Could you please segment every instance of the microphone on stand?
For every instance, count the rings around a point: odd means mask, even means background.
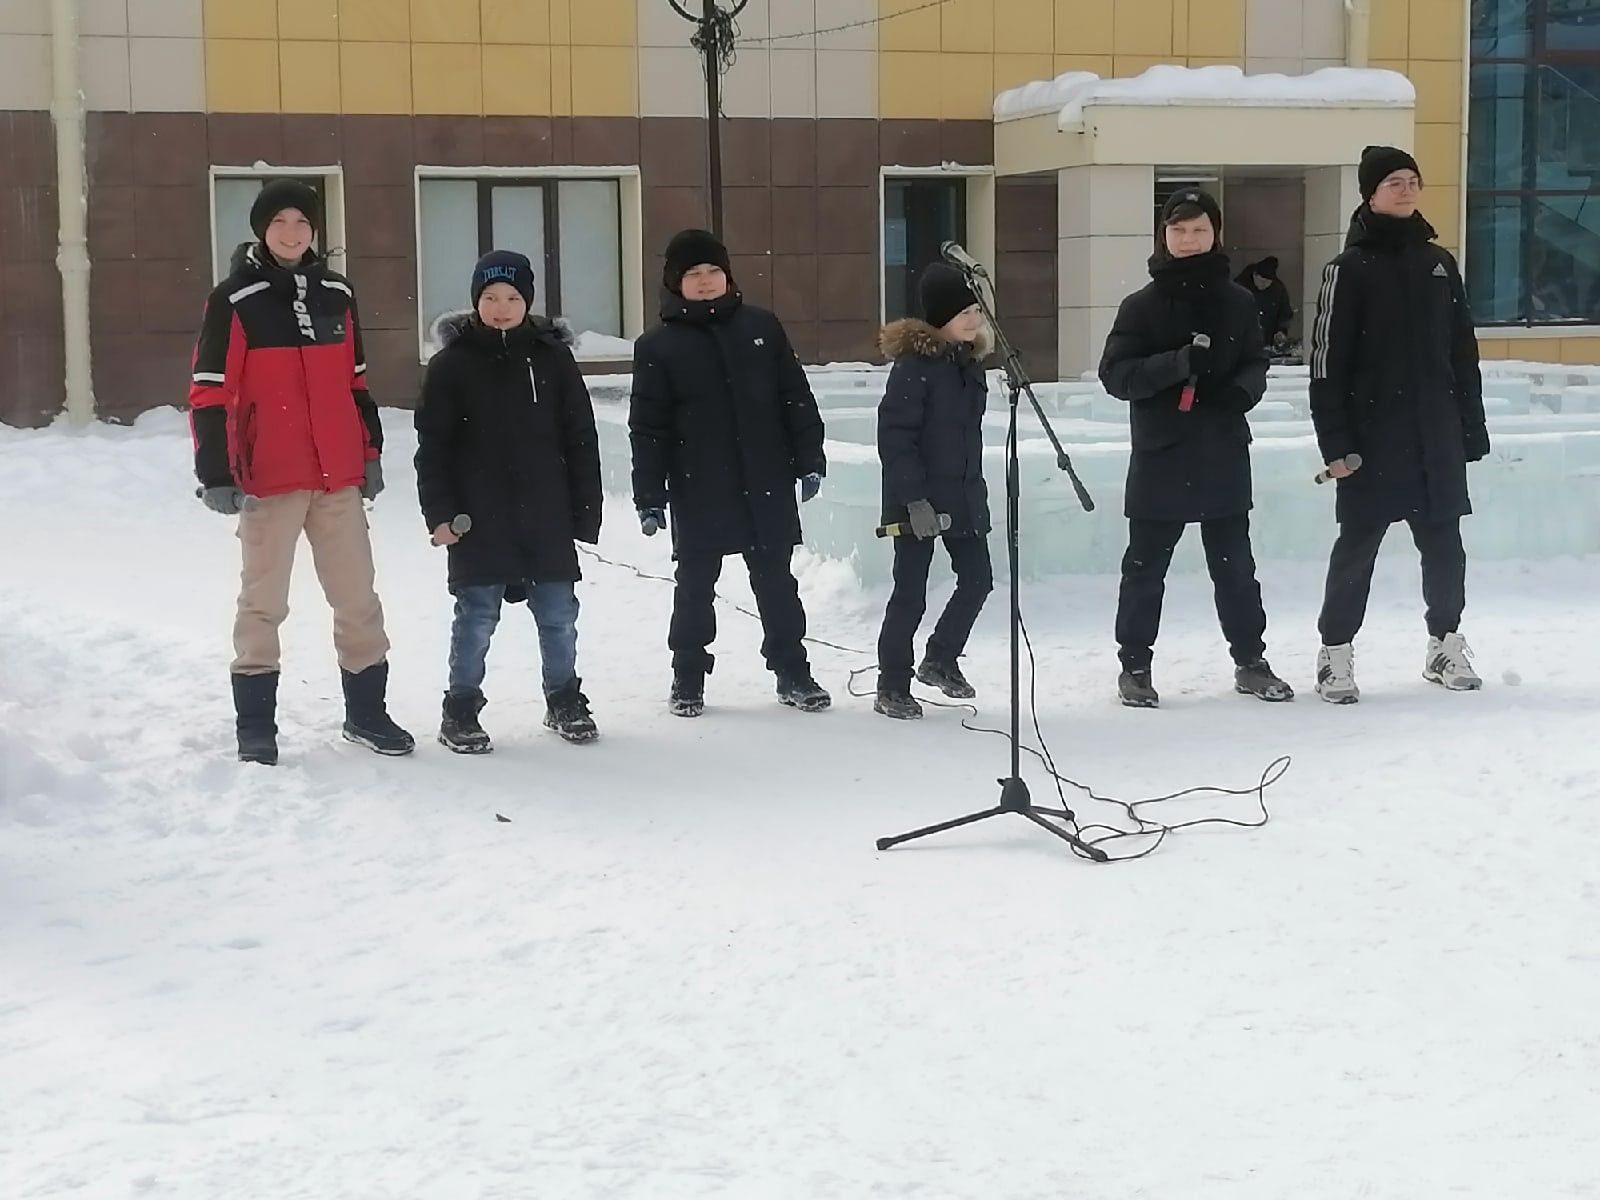
[[[1179,410],[1183,412],[1189,412],[1193,407],[1199,376],[1199,372],[1192,372],[1184,387],[1180,399]],[[1211,342],[1210,336],[1203,332],[1199,332],[1194,335],[1191,345],[1203,349],[1209,349]]]
[[[947,261],[974,275],[987,279],[988,275],[986,269],[957,242],[952,240],[945,240],[940,247],[940,255]]]

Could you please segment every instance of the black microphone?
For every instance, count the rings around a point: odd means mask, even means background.
[[[957,242],[952,240],[945,240],[940,247],[940,254],[947,261],[968,272],[984,278],[988,277],[986,269]]]
[[[889,524],[875,528],[875,536],[879,538],[894,538],[906,536],[914,536],[911,523],[908,521]],[[941,532],[948,531],[952,524],[951,515],[939,512],[936,516],[938,526]]]

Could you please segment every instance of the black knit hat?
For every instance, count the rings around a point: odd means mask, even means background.
[[[495,250],[484,255],[474,267],[471,285],[471,303],[476,307],[483,291],[492,284],[499,282],[507,283],[514,287],[528,305],[532,305],[535,289],[534,273],[530,260],[523,254],[511,251]]]
[[[250,213],[250,227],[258,239],[264,238],[266,230],[276,216],[284,210],[292,208],[300,211],[318,232],[321,228],[320,202],[314,187],[295,179],[276,179],[266,182],[253,202]]]
[[[700,229],[685,229],[671,239],[666,249],[663,282],[667,289],[675,293],[680,292],[683,276],[694,267],[704,264],[716,265],[731,277],[731,261],[726,247],[713,233]]]
[[[1277,280],[1280,263],[1276,256],[1267,256],[1251,266],[1250,270],[1257,276],[1270,280]]]
[[[1220,240],[1223,230],[1222,210],[1216,199],[1204,190],[1196,187],[1185,187],[1173,193],[1163,207],[1159,224],[1162,229],[1171,224],[1201,215],[1209,216],[1216,237]]]
[[[979,303],[962,271],[944,262],[935,262],[926,268],[919,280],[919,293],[923,317],[927,324],[940,329],[965,309]]]
[[[1384,146],[1368,146],[1363,151],[1358,170],[1360,193],[1364,201],[1370,201],[1380,184],[1390,175],[1398,171],[1409,170],[1415,172],[1421,178],[1420,168],[1412,155],[1396,147]]]

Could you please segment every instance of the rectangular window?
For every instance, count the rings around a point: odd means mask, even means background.
[[[286,177],[279,173],[258,176],[218,175],[213,178],[214,223],[213,236],[214,282],[219,282],[231,274],[233,257],[240,246],[257,240],[250,226],[249,214],[256,197],[267,180]],[[317,191],[324,213],[329,212],[327,179],[321,176],[288,176],[309,185]],[[322,230],[313,241],[313,248],[322,253]]]
[[[425,342],[435,349],[434,326],[440,317],[469,307],[471,270],[478,257],[494,248],[524,253],[533,264],[536,278],[533,312],[566,318],[576,331],[621,336],[623,323],[620,183],[617,179],[497,178],[422,178],[419,182],[420,267],[419,312]]]
[[[920,314],[919,278],[928,265],[940,259],[940,245],[947,240],[967,242],[967,179],[891,178],[884,181],[884,258],[883,294],[886,320]]]

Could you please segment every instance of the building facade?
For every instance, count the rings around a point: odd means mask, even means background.
[[[1313,125],[1268,125],[1240,167],[1227,139],[1238,110],[1191,108],[1182,124],[1100,142],[1152,146],[1141,164],[1005,159],[1023,128],[995,118],[997,95],[1071,71],[1127,79],[1161,64],[1295,75],[1351,64],[1403,72],[1416,90],[1403,118],[1352,117],[1338,136],[1353,145],[1371,128],[1415,147],[1429,184],[1425,207],[1444,244],[1463,254],[1486,355],[1577,362],[1600,360],[1600,0],[1057,0],[717,0],[736,22],[733,59],[721,81],[724,227],[741,288],[782,315],[807,361],[872,360],[878,323],[907,309],[918,269],[951,236],[994,264],[1004,318],[1038,378],[1084,369],[1113,293],[1134,279],[1161,189],[1198,179],[1224,191],[1236,262],[1275,252],[1302,307],[1316,257],[1336,244],[1352,176],[1313,154],[1284,157],[1268,145]],[[660,250],[675,229],[709,221],[705,84],[692,27],[669,0],[6,0],[0,7],[0,421],[48,422],[63,408],[68,343],[58,260],[60,217],[53,45],[74,12],[85,127],[90,362],[96,415],[118,421],[184,399],[193,336],[206,292],[225,270],[260,179],[289,173],[315,182],[327,202],[324,248],[358,286],[374,390],[385,403],[412,403],[437,315],[464,304],[470,262],[488,245],[520,247],[541,263],[540,304],[575,321],[595,362],[615,361],[654,315]],[[1120,208],[1112,234],[1082,216],[1094,206]]]

